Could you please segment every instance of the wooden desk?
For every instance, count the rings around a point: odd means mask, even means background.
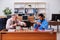
[[[50,29],[52,25],[55,26],[57,26],[57,32],[59,32],[59,28],[60,22],[54,21],[49,21]]]
[[[1,31],[0,33],[0,40],[1,40]]]
[[[53,32],[52,34],[48,32],[2,32],[2,40],[56,40],[56,32]]]

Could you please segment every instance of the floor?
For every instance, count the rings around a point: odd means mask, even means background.
[[[57,33],[57,40],[60,40],[60,33]]]
[[[59,28],[59,33],[57,33],[57,39],[55,40],[60,40],[60,25]],[[54,31],[57,31],[57,26],[52,26],[51,28],[54,28]],[[48,27],[50,28],[50,26]]]

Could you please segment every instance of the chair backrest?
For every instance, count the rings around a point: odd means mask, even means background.
[[[7,28],[5,27],[6,25],[7,18],[0,18],[0,30]]]

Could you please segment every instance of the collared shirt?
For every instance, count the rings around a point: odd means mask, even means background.
[[[15,28],[12,26],[14,23],[12,19],[11,17],[9,20],[8,18],[6,25],[6,29]],[[18,25],[24,25],[25,23],[20,21],[16,21],[18,22]]]
[[[43,28],[46,29],[48,29],[48,23],[45,19],[41,22],[41,20],[38,20],[36,21],[42,23],[41,24],[38,28],[38,30],[43,30]],[[35,24],[34,27],[36,29],[38,25],[39,24]]]

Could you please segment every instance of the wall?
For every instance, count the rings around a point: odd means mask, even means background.
[[[48,13],[47,17],[49,18],[49,13],[50,15],[50,20],[51,18],[51,14],[54,13],[59,13],[60,9],[59,5],[60,6],[59,4],[60,2],[59,0],[48,0],[48,6],[46,7],[48,7],[47,11],[48,9]]]
[[[14,2],[46,2],[47,3],[46,6],[46,13],[47,11],[46,16],[47,20],[51,20],[51,14],[54,13],[59,13],[60,11],[60,4],[59,6],[60,0],[32,0],[34,1],[30,0],[22,0],[24,1],[20,0],[0,0],[0,11],[1,15],[0,16],[3,16],[4,14],[2,10],[3,10],[7,7],[10,7],[8,8],[12,9],[12,14],[14,11]]]
[[[60,0],[0,0],[0,16],[4,16],[4,14],[2,10],[4,10],[6,7],[10,7],[8,8],[12,9],[12,13],[14,13],[14,2],[46,2],[47,3],[46,6],[46,10],[47,14],[46,12],[46,18],[47,20],[51,20],[51,14],[54,13],[60,13]]]
[[[46,2],[47,3],[46,6],[47,10],[46,8],[47,13],[46,16],[47,20],[51,20],[51,14],[54,13],[59,13],[60,11],[60,4],[59,6],[60,0],[32,0],[34,1],[30,0],[22,0],[24,1],[20,0],[15,0],[15,2],[24,2],[22,1],[27,2]]]
[[[9,7],[12,11],[13,14],[14,6],[14,0],[0,0],[0,16],[4,16],[3,15],[5,16],[3,12],[3,10],[7,7]]]

